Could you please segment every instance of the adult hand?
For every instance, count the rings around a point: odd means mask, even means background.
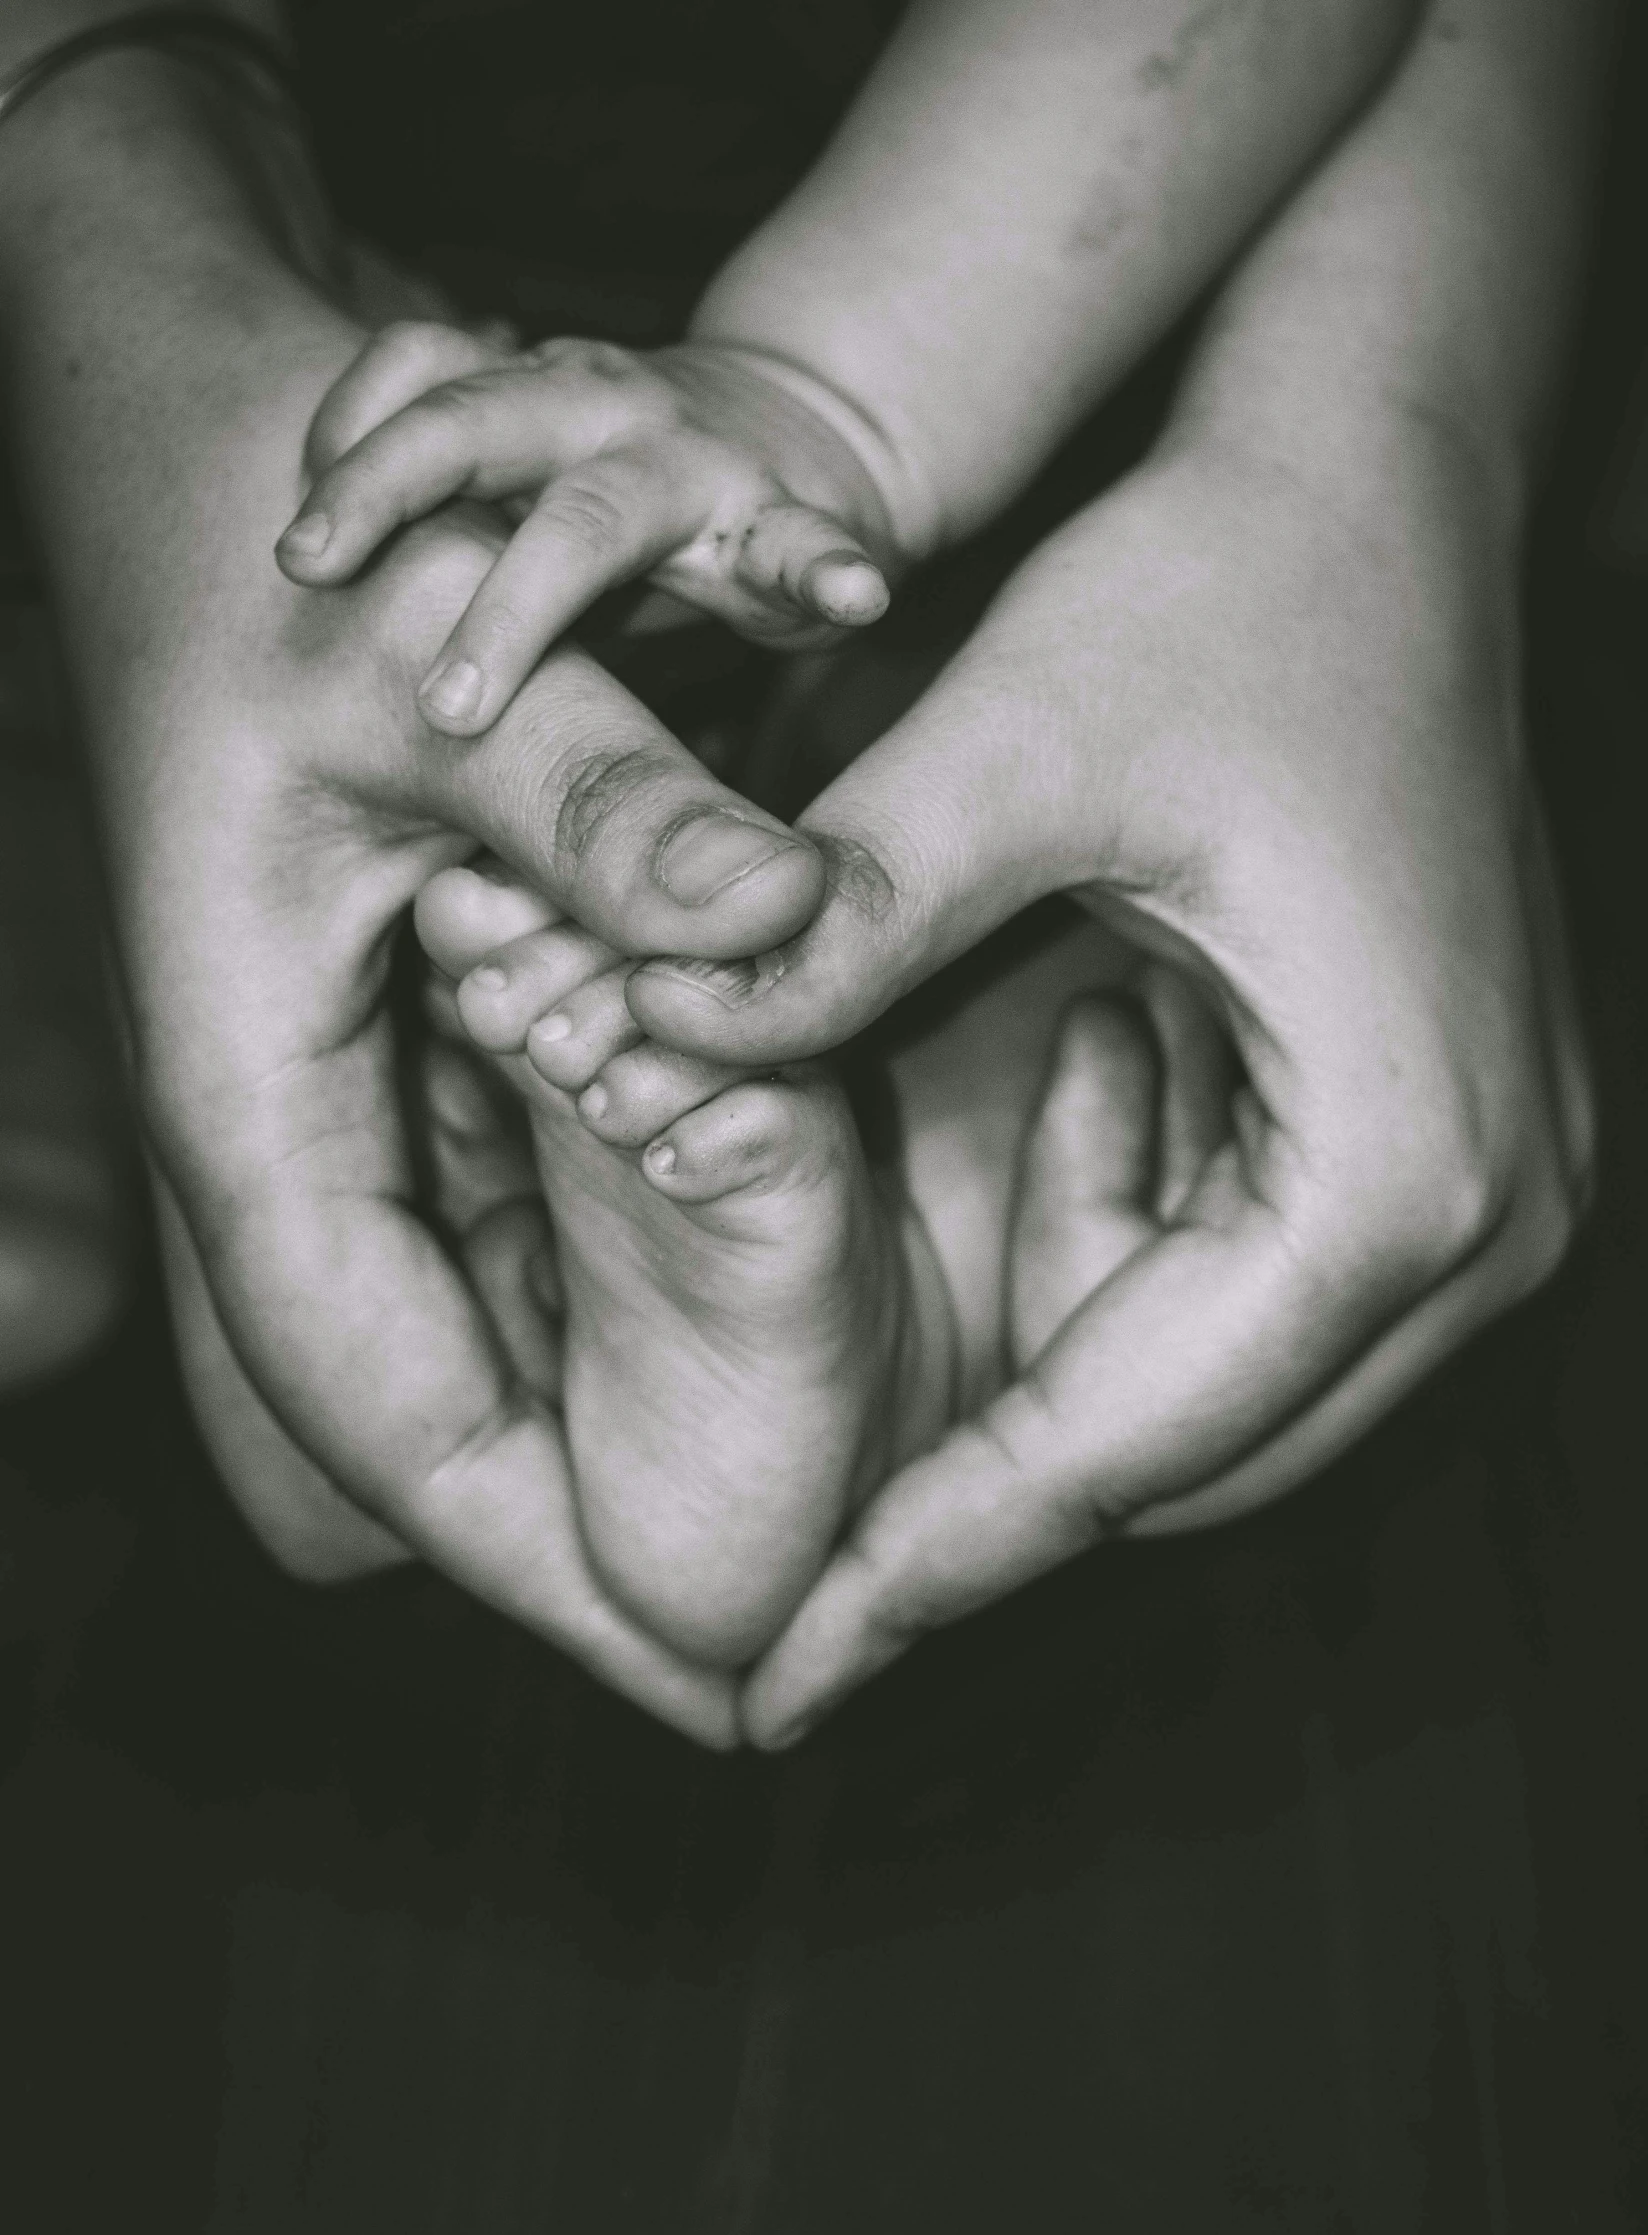
[[[632,1006],[665,1039],[739,1060],[783,1060],[844,1036],[987,929],[1047,891],[1072,891],[1143,950],[1197,981],[1239,1053],[1243,1082],[1221,1112],[1192,1094],[1199,1169],[1165,1217],[1145,1174],[1116,1172],[1101,1133],[1091,1140],[1096,1185],[1045,1271],[1070,1287],[1069,1233],[1087,1234],[1089,1291],[1019,1378],[944,1444],[889,1481],[757,1672],[745,1707],[750,1730],[763,1743],[791,1735],[925,1631],[987,1601],[1115,1530],[1143,1532],[1222,1519],[1277,1495],[1319,1467],[1477,1326],[1544,1276],[1563,1249],[1584,1197],[1591,1117],[1561,933],[1519,727],[1512,547],[1455,501],[1432,436],[1409,431],[1402,465],[1379,460],[1363,516],[1215,440],[1179,445],[1043,547],[922,703],[820,798],[802,819],[835,863],[830,899],[812,927],[777,955],[734,967],[649,964],[631,981]],[[1046,1122],[1069,1131],[1073,1111],[1103,1119],[1103,1092],[1078,1092],[1131,1059],[1114,1045],[1067,1047]],[[1046,1197],[1046,1128],[1031,1198]],[[1021,1234],[1020,1289],[1038,1292]],[[1058,1238],[1040,1202],[1029,1223]]]
[[[634,944],[747,952],[754,925],[804,921],[821,879],[809,850],[719,786],[596,666],[574,653],[547,665],[501,731],[456,750],[417,721],[413,685],[495,556],[499,538],[480,517],[443,519],[404,541],[359,589],[321,598],[283,583],[271,547],[298,494],[303,437],[317,403],[364,338],[240,217],[192,82],[135,59],[129,70],[88,74],[82,104],[38,105],[19,123],[0,255],[11,412],[47,559],[104,826],[134,1079],[158,1170],[187,1358],[212,1441],[255,1528],[296,1571],[333,1578],[415,1551],[679,1726],[720,1744],[733,1732],[729,1690],[648,1639],[604,1596],[584,1559],[557,1422],[481,1303],[474,1251],[430,1220],[407,1124],[406,1046],[391,1003],[390,956],[400,915],[429,871],[486,845],[591,925]]]
[[[682,919],[716,914],[639,890],[653,861],[718,804],[717,787],[602,674],[576,655],[545,669],[504,733],[461,755],[424,733],[412,709],[415,679],[495,552],[486,535],[448,523],[407,542],[357,595],[320,598],[278,587],[267,549],[280,514],[245,502],[249,490],[290,500],[295,442],[283,454],[267,413],[236,448],[228,511],[191,522],[198,569],[163,659],[134,661],[95,694],[95,732],[140,1098],[157,1160],[181,1209],[171,1245],[197,1372],[242,1425],[247,1509],[290,1560],[328,1572],[381,1556],[385,1531],[701,1737],[727,1734],[725,1690],[643,1636],[597,1588],[581,1547],[558,1425],[507,1363],[472,1291],[421,1214],[402,1113],[403,1050],[391,1015],[389,957],[396,921],[430,871],[486,843],[592,925],[656,911]],[[277,1420],[313,1464],[282,1464],[211,1335],[214,1316]],[[732,837],[772,839],[741,806]],[[746,884],[730,913],[760,904]]]

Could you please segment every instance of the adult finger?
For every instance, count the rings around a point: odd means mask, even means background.
[[[357,1193],[303,1183],[296,1175],[244,1210],[229,1252],[215,1253],[207,1271],[231,1315],[231,1331],[278,1414],[286,1414],[327,1474],[399,1540],[466,1589],[580,1661],[591,1673],[690,1736],[713,1746],[733,1743],[735,1730],[729,1686],[656,1642],[617,1607],[594,1575],[583,1544],[564,1445],[552,1415],[512,1374],[470,1291],[419,1220],[387,1192]],[[314,1296],[328,1299],[325,1333],[302,1326]]]
[[[189,1224],[228,1344],[280,1427],[330,1482],[393,1538],[674,1726],[713,1746],[732,1743],[732,1705],[725,1679],[698,1671],[640,1629],[609,1599],[584,1553],[565,1448],[553,1415],[516,1375],[475,1293],[419,1209],[413,1163],[400,1115],[403,1077],[390,1015],[377,1002],[339,1029],[337,1002],[295,987],[286,1032],[276,1010],[257,1029],[233,1015],[218,1020],[219,1084],[208,1114],[166,1057],[141,1068],[159,1156]],[[336,925],[318,927],[315,967],[333,967]],[[322,1014],[335,1020],[317,1047],[307,1021]],[[273,959],[290,975],[292,955]]]
[[[340,692],[334,719],[359,758],[350,778],[363,800],[399,834],[463,831],[502,860],[517,879],[621,953],[739,954],[793,935],[813,915],[824,889],[824,864],[808,840],[716,779],[608,672],[576,647],[562,647],[542,663],[493,729],[469,743],[430,751],[411,702],[415,684],[498,548],[485,518],[459,509],[407,531],[332,625],[376,648],[368,723]],[[322,728],[326,776],[342,747]],[[428,859],[424,878],[453,859]],[[338,600],[301,600],[306,607],[329,608]]]
[[[751,1066],[807,1059],[842,1043],[902,994],[1039,897],[1089,881],[1106,845],[1103,773],[1070,718],[1038,722],[1022,678],[973,644],[964,650],[915,707],[826,790],[797,822],[829,866],[825,900],[803,933],[769,952],[708,966],[704,957],[664,956],[634,973],[628,990],[632,1010],[648,1034],[685,1052]]]
[[[409,1562],[413,1555],[399,1537],[346,1496],[309,1460],[269,1413],[227,1341],[189,1230],[169,1185],[152,1169],[160,1245],[185,1385],[202,1439],[228,1491],[254,1534],[280,1566],[301,1581],[327,1585],[357,1579]]]
[[[1155,1201],[1156,1217],[1165,1222],[1176,1217],[1214,1156],[1231,1137],[1233,1101],[1240,1077],[1231,1036],[1206,996],[1182,969],[1151,961],[1141,972],[1139,991],[1160,1051],[1162,1083],[1156,1158]]]
[[[1554,1158],[1536,1160],[1500,1208],[1472,1211],[1456,1233],[1442,1212],[1427,1248],[1414,1235],[1396,1246],[1348,1209],[1344,1190],[1268,1165],[1269,1202],[1241,1179],[1240,1165],[1255,1163],[1251,1118],[1199,1186],[1182,1221],[1128,1260],[1067,1324],[1018,1385],[886,1487],[753,1678],[744,1720],[760,1744],[783,1744],[933,1626],[956,1619],[1109,1536],[1207,1525],[1258,1505],[1303,1481],[1346,1447],[1462,1339],[1544,1280],[1565,1249],[1578,1211]]]
[[[556,908],[622,954],[743,955],[794,934],[814,914],[824,890],[824,865],[811,843],[710,776],[690,752],[585,654],[563,647],[537,669],[497,724],[469,745],[420,764],[419,789],[430,812],[484,841]]]
[[[1008,1326],[1010,1355],[1019,1367],[1035,1357],[1091,1293],[1159,1230],[1153,1213],[1158,1164],[1160,1067],[1148,1027],[1128,1002],[1085,995],[1071,1003],[1061,1024],[1042,1094],[1026,1133],[1018,1170],[1011,1234]]]

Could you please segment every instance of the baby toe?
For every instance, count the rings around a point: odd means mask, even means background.
[[[503,872],[471,866],[454,867],[437,873],[421,890],[414,905],[414,922],[419,940],[430,959],[450,977],[461,978],[493,950],[556,921],[557,913],[545,900]]]
[[[612,968],[613,952],[590,934],[566,922],[529,933],[493,951],[464,977],[457,994],[457,1005],[466,1030],[477,1045],[494,1054],[520,1053],[534,1024],[588,982]]]
[[[603,1107],[593,1115],[580,1108],[589,1130],[610,1146],[640,1150],[676,1120],[737,1081],[742,1073],[644,1041],[608,1061],[592,1084],[604,1093]]]
[[[533,1070],[561,1091],[580,1095],[579,1115],[599,1121],[606,1107],[606,1091],[596,1082],[598,1073],[618,1054],[637,1045],[642,1036],[628,1009],[624,993],[630,966],[626,962],[580,984],[533,1024],[526,1037],[526,1053]]]
[[[816,1077],[799,1081],[747,1081],[727,1089],[670,1124],[645,1150],[641,1164],[650,1182],[670,1198],[686,1203],[702,1203],[737,1192],[770,1194],[807,1183],[834,1169],[842,1158],[844,1106],[832,1084]]]

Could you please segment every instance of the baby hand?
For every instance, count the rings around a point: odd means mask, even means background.
[[[309,435],[309,462],[319,477],[276,549],[281,570],[300,585],[333,585],[351,578],[391,531],[460,495],[519,506],[520,523],[419,688],[420,707],[434,728],[464,737],[491,726],[547,647],[606,589],[641,578],[765,643],[801,650],[879,618],[889,599],[882,563],[893,543],[871,464],[876,438],[845,401],[750,350],[690,343],[644,355],[599,342],[564,338],[514,352],[455,328],[410,322],[379,333],[325,399]]]

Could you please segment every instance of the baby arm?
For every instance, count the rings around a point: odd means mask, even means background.
[[[1374,84],[1412,21],[1417,0],[1305,0],[1283,12],[1204,0],[917,0],[818,167],[711,284],[685,345],[644,356],[576,339],[514,354],[444,327],[404,326],[379,337],[326,403],[310,446],[319,479],[278,550],[291,578],[314,586],[346,580],[394,527],[461,493],[530,508],[424,683],[421,704],[434,727],[465,736],[489,727],[542,652],[604,589],[642,577],[763,641],[798,650],[880,616],[896,569],[979,527],[1015,495],[1059,441],[1206,282]]]

